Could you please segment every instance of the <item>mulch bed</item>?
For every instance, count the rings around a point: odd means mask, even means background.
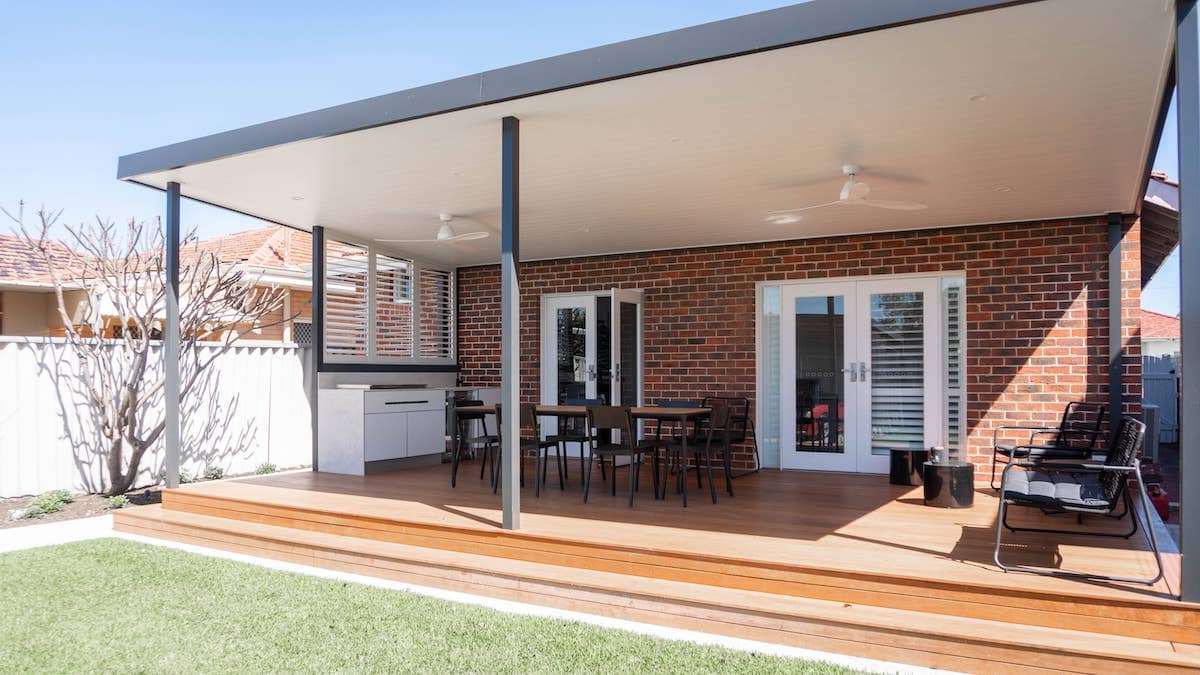
[[[27,506],[35,497],[24,497],[0,499],[0,529],[17,527],[103,515],[110,512],[104,496],[92,494],[74,495],[74,500],[57,512],[44,515],[40,518],[30,518],[12,521],[9,516],[10,512]],[[161,502],[160,487],[152,487],[131,492],[126,495],[129,499],[130,506],[137,505],[156,504]]]

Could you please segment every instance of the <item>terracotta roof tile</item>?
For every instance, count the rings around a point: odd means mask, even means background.
[[[1147,310],[1141,309],[1141,338],[1160,339],[1181,338],[1181,331],[1179,318]]]
[[[0,280],[19,281],[44,281],[49,279],[49,269],[39,257],[31,253],[20,237],[15,235],[0,234]],[[51,245],[61,251],[61,260],[65,262],[71,258],[71,250],[63,244],[56,243]]]

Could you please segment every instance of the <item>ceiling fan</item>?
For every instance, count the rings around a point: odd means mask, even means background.
[[[486,238],[491,234],[485,231],[465,232],[461,234],[456,234],[451,224],[455,218],[454,214],[442,213],[438,215],[442,223],[433,239],[376,239],[380,242],[393,243],[419,243],[450,244]]]
[[[927,205],[918,202],[890,200],[869,199],[870,188],[867,184],[856,180],[861,168],[854,164],[845,164],[842,169],[847,179],[842,188],[838,200],[791,209],[768,211],[768,221],[783,223],[795,223],[800,217],[792,214],[832,206],[863,206],[902,211],[916,211],[926,209]]]

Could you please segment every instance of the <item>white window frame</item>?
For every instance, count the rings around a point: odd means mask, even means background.
[[[323,335],[323,362],[334,364],[457,365],[457,268],[423,260],[404,251],[371,241],[365,241],[330,228],[326,228],[326,242],[344,244],[365,249],[367,253],[367,353],[361,356],[330,354],[324,346],[328,344],[327,335]],[[376,315],[377,267],[376,258],[379,254],[408,261],[412,264],[411,272],[410,299],[397,301],[401,304],[410,304],[412,317],[410,341],[411,345],[411,356],[398,357],[380,356],[376,354]],[[420,356],[420,272],[424,267],[448,273],[451,285],[449,336],[450,356],[441,358]],[[320,282],[325,283],[326,269],[314,270],[314,281],[318,273],[322,276]],[[326,330],[327,323],[322,320],[322,331]],[[322,307],[321,311],[323,316],[326,308]]]

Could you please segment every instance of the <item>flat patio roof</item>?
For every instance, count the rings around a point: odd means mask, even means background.
[[[534,259],[911,229],[1137,212],[1170,83],[1175,15],[1171,4],[1156,0],[1040,0],[1025,2],[817,0],[803,4],[545,59],[178,143],[120,158],[119,178],[161,189],[180,181],[184,196],[305,230],[317,225],[359,240],[430,238],[438,228],[438,213],[456,214],[458,231],[499,230],[500,119],[508,114],[522,119],[522,259]],[[859,164],[875,198],[922,202],[930,208],[914,212],[838,207],[807,212],[799,223],[770,224],[767,212],[835,200],[846,162]],[[499,236],[455,244],[399,244],[416,258],[458,266],[498,261]]]

